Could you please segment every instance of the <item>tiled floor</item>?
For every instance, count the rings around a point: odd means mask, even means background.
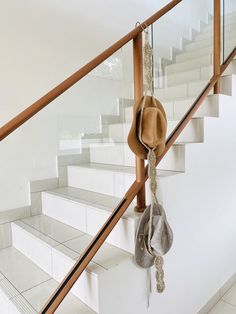
[[[58,287],[58,282],[53,279],[35,264],[21,253],[13,247],[10,247],[0,251],[0,313],[18,313],[19,310],[21,313],[34,314],[38,313],[53,292]],[[71,293],[65,298],[65,299],[56,313],[70,313],[93,314],[95,313]]]
[[[236,282],[231,288],[222,298],[212,309],[208,314],[236,314]]]

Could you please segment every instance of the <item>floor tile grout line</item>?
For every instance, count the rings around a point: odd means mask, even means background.
[[[63,199],[66,199],[80,205],[90,205],[90,206],[98,204],[98,202],[105,200],[106,198],[115,197],[113,196],[107,195],[103,196],[105,197],[99,198],[95,201],[88,200],[78,199],[74,197],[69,196],[69,195],[62,192],[58,193],[53,191],[53,193],[48,192],[52,195],[54,195],[59,197]],[[118,201],[119,203],[119,200]]]
[[[225,303],[230,305],[236,308],[236,305],[229,302],[223,299],[223,296],[220,300]]]
[[[42,284],[43,284],[51,280],[54,280],[52,277],[44,281],[39,284],[36,285],[28,289],[25,289],[27,290],[21,292],[20,294],[23,299],[24,297],[24,299],[37,313],[37,309],[26,299],[26,297],[22,294],[29,291],[41,285]],[[17,296],[13,298],[13,299],[17,297]]]
[[[50,236],[45,233],[41,231],[40,231],[33,226],[22,220],[20,221],[22,222],[36,231],[47,237],[52,240],[58,243],[57,245],[51,247],[55,247],[57,246],[64,243],[64,242],[72,240],[78,237],[79,237],[81,236],[76,236],[63,242],[61,242],[57,240],[56,240]],[[72,228],[79,232],[83,233],[83,232],[73,227],[69,226],[67,227]],[[43,240],[34,235],[37,238],[43,241]],[[59,221],[57,221],[57,222],[62,224],[64,224]],[[27,231],[26,228],[25,230]]]
[[[2,274],[4,278],[0,280],[0,282],[3,280],[5,280],[16,290],[18,294],[14,296],[9,298],[9,301],[13,300],[18,297],[20,296],[36,311],[38,310],[36,309],[35,309],[33,305],[24,297],[23,293],[32,289],[54,278],[52,278],[52,277],[34,286],[32,286],[32,287],[21,292],[17,289],[13,283],[1,272],[1,274]],[[35,264],[32,260],[31,262]],[[6,293],[2,290],[4,294]],[[40,268],[39,265],[38,267]]]
[[[20,293],[22,294],[29,291],[29,290],[33,290],[32,289],[37,287],[40,286],[40,285],[45,283],[51,280],[55,280],[54,278],[50,276],[47,272],[42,269],[36,264],[37,266],[38,267],[43,271],[51,277],[35,285],[30,288],[26,289],[21,292]],[[32,263],[34,263],[33,261]]]

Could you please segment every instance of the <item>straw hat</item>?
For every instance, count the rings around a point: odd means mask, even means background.
[[[131,129],[128,136],[128,144],[133,153],[142,159],[147,159],[148,150],[147,147],[152,148],[150,149],[156,148],[154,149],[157,158],[164,152],[166,135],[167,123],[166,115],[163,107],[159,101],[152,96],[144,96],[136,101],[134,105],[133,118]],[[141,142],[139,139],[141,135]]]

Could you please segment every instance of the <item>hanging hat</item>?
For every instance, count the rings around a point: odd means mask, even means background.
[[[163,107],[159,101],[152,96],[144,96],[137,100],[134,105],[133,119],[130,131],[128,137],[128,144],[133,153],[142,159],[147,159],[148,149],[144,146],[147,146],[151,148],[155,148],[154,152],[157,158],[164,152],[165,146],[166,135],[167,123],[166,115]],[[142,143],[139,139],[140,135],[141,136]],[[147,145],[143,145],[144,142]]]
[[[162,256],[166,254],[170,249],[172,245],[173,241],[173,234],[171,229],[167,221],[165,212],[163,208],[158,202],[153,205],[153,216],[151,221],[152,225],[151,227],[152,231],[150,242],[150,245],[149,241],[150,215],[151,205],[148,206],[142,216],[138,226],[136,235],[135,256],[135,260],[138,265],[144,268],[148,268],[154,265],[156,255],[157,256]],[[150,251],[149,245],[152,246]]]

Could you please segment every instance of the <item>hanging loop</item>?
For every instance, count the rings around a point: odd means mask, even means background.
[[[136,27],[140,26],[143,32],[148,33],[148,27],[146,23],[142,23],[142,25],[138,20],[135,25],[135,27]]]

